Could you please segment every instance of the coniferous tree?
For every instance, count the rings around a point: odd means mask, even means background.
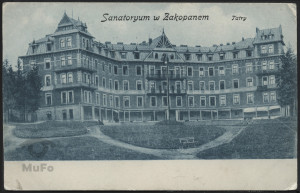
[[[281,58],[282,65],[281,66],[276,80],[278,89],[277,100],[280,105],[284,107],[288,106],[290,107],[290,111],[292,116],[296,113],[297,101],[297,58],[293,51],[289,46],[286,52]]]

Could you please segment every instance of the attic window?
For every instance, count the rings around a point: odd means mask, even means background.
[[[48,43],[47,46],[47,51],[51,51],[51,44]]]
[[[172,59],[174,59],[174,55],[172,54],[170,55],[170,59],[174,60]]]
[[[138,52],[134,52],[134,59],[140,59],[140,53]]]
[[[202,61],[202,54],[197,54],[197,59],[198,61]]]
[[[238,58],[238,52],[233,52],[233,58],[236,59]]]
[[[185,60],[191,60],[191,54],[185,54]]]
[[[252,57],[252,52],[253,51],[249,50],[247,52],[247,57]]]
[[[223,60],[224,59],[224,55],[225,55],[223,52],[219,54],[220,58],[220,60]]]
[[[110,51],[110,54],[112,58],[115,58],[115,51]]]
[[[208,55],[208,61],[212,61],[212,55]]]
[[[122,59],[126,59],[126,54],[127,56],[126,52],[120,52],[121,58]]]

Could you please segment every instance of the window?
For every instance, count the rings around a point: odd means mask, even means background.
[[[205,76],[205,72],[203,67],[200,67],[199,70],[199,76]]]
[[[236,59],[238,58],[238,52],[234,52],[233,54],[233,58]]]
[[[215,90],[215,82],[214,81],[210,81],[209,84],[209,90],[211,91]]]
[[[155,53],[155,59],[158,59],[158,53]]]
[[[220,98],[220,106],[226,106],[226,95],[221,95]]]
[[[273,75],[269,76],[269,83],[270,85],[274,85],[275,83],[275,77],[276,76]]]
[[[115,90],[119,90],[119,83],[116,79],[114,82],[114,88]]]
[[[73,73],[71,72],[69,73],[68,74],[68,83],[73,83]]]
[[[233,80],[233,88],[239,88],[239,81],[237,80]]]
[[[115,106],[117,109],[120,105],[119,104],[119,97],[117,95],[115,98]]]
[[[163,107],[167,107],[168,105],[167,96],[162,96],[162,105]]]
[[[142,74],[142,67],[140,66],[136,66],[136,74],[137,76],[141,76]]]
[[[103,62],[102,67],[102,71],[105,71],[105,64]]]
[[[113,97],[114,96],[110,95],[109,100],[110,107],[113,107]]]
[[[239,73],[238,70],[238,64],[233,64],[232,67],[232,74],[238,74]]]
[[[123,75],[129,75],[128,68],[128,66],[122,66],[123,71]]]
[[[253,79],[254,78],[250,77],[246,79],[247,87],[252,87],[253,85]]]
[[[73,91],[68,91],[68,103],[74,103],[74,98]]]
[[[264,61],[262,63],[262,70],[267,70],[267,63],[268,62]]]
[[[113,80],[109,79],[109,89],[113,89],[112,81]]]
[[[246,73],[250,73],[253,72],[253,68],[252,63],[247,63],[246,66]]]
[[[73,115],[73,109],[69,109],[69,114],[70,120],[73,120],[74,116]]]
[[[262,76],[262,82],[263,86],[269,85],[268,84],[268,77],[264,76],[263,78]]]
[[[219,75],[225,75],[225,70],[223,66],[219,67]]]
[[[224,80],[220,80],[219,85],[220,83],[219,88],[220,90],[224,90],[225,88],[225,81]]]
[[[177,96],[176,99],[176,105],[177,107],[181,107],[182,105],[182,97],[181,96]]]
[[[68,65],[72,65],[72,56],[67,56]]]
[[[274,61],[270,61],[269,64],[269,68],[270,70],[274,70]]]
[[[52,94],[50,93],[46,93],[45,97],[46,105],[52,105]]]
[[[137,96],[137,107],[143,107],[143,97],[141,96]]]
[[[269,101],[269,93],[263,93],[263,101],[264,103],[268,103]]]
[[[129,82],[126,80],[124,80],[123,83],[123,90],[129,90]]]
[[[66,65],[65,61],[65,57],[63,55],[61,58],[61,66],[65,66]]]
[[[121,55],[121,59],[126,59],[126,54],[127,56],[126,52],[121,52],[120,55]]]
[[[270,92],[270,100],[271,102],[275,102],[276,100],[276,92],[274,91],[272,92]]]
[[[210,54],[208,57],[208,61],[212,61],[212,56]]]
[[[95,84],[98,88],[99,84],[99,77],[97,76],[95,76]]]
[[[193,76],[193,67],[189,67],[187,68],[188,74],[188,76]]]
[[[106,106],[107,105],[107,101],[106,94],[103,94],[103,106]]]
[[[106,88],[106,79],[104,78],[102,78],[102,87],[105,88]]]
[[[111,58],[115,58],[115,51],[110,51]]]
[[[46,75],[45,78],[45,86],[50,86],[51,84],[51,75]]]
[[[214,74],[214,69],[215,68],[212,67],[208,68],[209,72],[209,76],[213,76]]]
[[[67,38],[67,46],[70,47],[72,46],[71,38]]]
[[[252,93],[247,93],[247,104],[253,104],[254,102],[254,94]]]
[[[189,96],[188,99],[188,103],[189,107],[193,107],[194,105],[194,97],[193,96]]]
[[[246,55],[247,53],[247,57],[251,57],[252,55],[252,51],[247,51]]]
[[[114,68],[114,74],[117,75],[118,73],[118,66],[115,65]]]
[[[92,103],[92,96],[90,91],[84,91],[84,102],[87,103]]]
[[[233,97],[233,104],[236,104],[234,105],[239,104],[240,104],[240,95],[238,94],[234,94]]]
[[[95,68],[96,69],[98,69],[98,60],[94,60]]]
[[[100,104],[100,94],[98,93],[96,93],[96,104]]]
[[[205,96],[201,96],[200,99],[200,106],[204,107],[205,105],[206,107],[206,97]]]
[[[83,37],[82,42],[84,48],[85,46],[85,39]]]
[[[50,69],[51,66],[50,59],[45,59],[45,69]]]
[[[156,97],[155,96],[151,96],[150,99],[150,106],[152,107],[156,107]]]
[[[176,91],[177,89],[177,92],[181,90],[181,82],[180,81],[176,81],[175,84],[176,89],[175,87]]]
[[[129,96],[125,96],[124,95],[123,100],[124,107],[130,107],[130,100]]]
[[[261,53],[264,54],[267,52],[266,48],[267,47],[263,45],[262,47],[261,45]]]
[[[62,73],[64,74],[61,74],[61,82],[62,84],[66,84],[66,74]]]
[[[62,110],[62,112],[63,120],[67,120],[67,111],[66,110]]]
[[[191,91],[193,90],[193,81],[188,81],[188,90]]]
[[[152,66],[149,66],[150,75],[154,75],[155,67],[151,65]]]
[[[134,52],[134,59],[139,59],[140,58],[140,54],[138,52]]]
[[[67,92],[61,92],[61,102],[62,104],[66,104],[67,102]]]
[[[64,39],[60,39],[60,47],[63,48],[65,47],[65,40]]]
[[[209,96],[209,105],[212,106],[216,106],[216,97],[214,96]]]
[[[201,91],[204,91],[205,89],[205,82],[204,81],[200,81],[199,83],[199,87]]]
[[[196,57],[197,55],[197,60],[200,61],[202,61],[202,54],[197,54]]]
[[[51,51],[51,43],[47,43],[47,51]]]
[[[272,53],[274,52],[274,48],[273,44],[271,45],[269,45],[269,51],[267,52]]]
[[[113,65],[109,64],[109,73],[112,73],[112,66]]]
[[[224,53],[220,53],[219,56],[220,60],[224,60]]]
[[[185,55],[185,60],[191,60],[191,54],[185,54],[184,57]]]
[[[136,86],[137,91],[138,90],[142,90],[142,81],[138,80],[137,79]]]

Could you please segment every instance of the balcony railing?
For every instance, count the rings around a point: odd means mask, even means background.
[[[273,85],[267,85],[257,86],[257,91],[266,91],[270,89],[272,89],[272,90],[277,88],[277,85],[275,84],[271,84]]]
[[[171,74],[167,75],[169,74],[160,73],[156,73],[154,74],[147,74],[146,78],[150,80],[166,80],[169,76],[169,79],[179,80],[186,79],[186,75],[178,74]]]
[[[55,85],[54,88],[55,89],[63,89],[67,88],[82,87],[93,89],[97,89],[98,86],[94,84],[92,84],[81,82],[77,82],[73,83],[60,83]]]
[[[257,76],[268,75],[273,74],[277,74],[278,72],[278,70],[274,69],[270,69],[266,70],[257,70],[256,73]]]
[[[97,70],[94,65],[90,63],[88,64],[83,61],[81,62],[76,62],[79,60],[73,59],[72,60],[72,64],[69,64],[67,60],[66,60],[64,65],[62,65],[61,61],[56,62],[54,69],[55,72],[64,71],[76,70],[80,69],[92,72],[96,72]]]
[[[167,95],[167,89],[151,89],[146,91],[147,94],[158,95]],[[183,95],[187,93],[186,89],[169,89],[169,94],[172,95]]]

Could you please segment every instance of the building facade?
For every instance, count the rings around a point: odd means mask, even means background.
[[[163,31],[160,37],[139,43],[125,44],[121,42],[114,44],[110,42],[100,43],[87,31],[87,25],[81,21],[68,17],[65,12],[55,32],[30,43],[26,56],[20,56],[26,71],[34,65],[38,65],[40,74],[43,80],[41,95],[40,107],[37,114],[39,120],[89,120],[116,121],[159,121],[168,118],[175,120],[242,119],[246,117],[258,118],[263,117],[280,116],[282,110],[276,101],[276,75],[281,64],[280,60],[284,45],[281,27],[261,30],[256,28],[255,38],[242,38],[241,41],[205,47],[198,46],[192,47],[185,45],[176,46],[171,43]]]

